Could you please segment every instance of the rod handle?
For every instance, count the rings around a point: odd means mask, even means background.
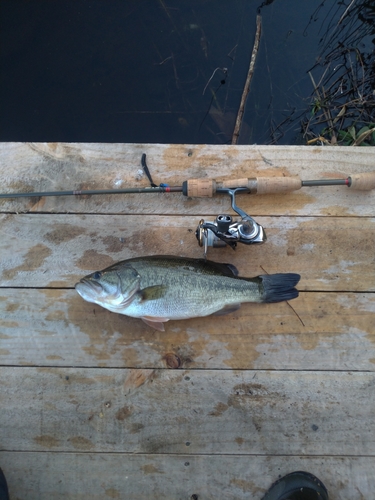
[[[373,172],[354,174],[349,176],[350,187],[351,189],[368,191],[374,189],[375,189],[375,171]]]
[[[285,177],[259,177],[253,178],[233,179],[222,181],[222,187],[232,188],[239,187],[248,187],[251,194],[271,194],[284,193],[300,189],[302,185],[300,178],[297,176],[289,176]]]
[[[216,191],[216,181],[213,179],[190,179],[183,182],[182,191],[185,196],[194,197],[203,197],[207,198],[207,197],[211,198]]]
[[[183,183],[183,194],[192,197],[212,197],[215,193],[217,188],[231,188],[244,187],[248,188],[251,194],[270,194],[285,193],[300,189],[302,185],[300,178],[297,176],[288,176],[286,177],[266,177],[248,178],[230,179],[220,182],[213,179],[189,179]]]

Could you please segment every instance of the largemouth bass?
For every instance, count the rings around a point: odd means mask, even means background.
[[[74,287],[85,301],[95,303],[111,311],[141,319],[150,326],[158,330],[164,331],[164,322],[175,320],[207,316],[213,314],[219,315],[233,312],[238,309],[243,302],[270,303],[290,300],[299,296],[295,286],[301,277],[297,273],[265,275],[252,278],[238,277],[238,271],[234,266],[201,259],[184,258],[169,256],[150,256],[124,260],[105,269],[91,274],[81,279]]]

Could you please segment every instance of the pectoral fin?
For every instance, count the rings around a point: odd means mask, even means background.
[[[155,286],[150,286],[143,289],[138,292],[141,297],[142,301],[151,300],[156,300],[161,298],[165,296],[168,287],[165,285],[153,285]]]
[[[142,321],[143,321],[149,326],[159,331],[165,331],[164,322],[169,321],[169,318],[147,317],[148,316],[144,317],[141,317]]]
[[[232,313],[236,311],[241,307],[241,303],[236,303],[238,304],[233,304],[224,306],[223,308],[213,313],[213,316],[219,316],[228,314]]]

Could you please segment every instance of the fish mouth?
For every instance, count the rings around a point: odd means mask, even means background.
[[[82,278],[79,282],[75,284],[75,288],[81,297],[88,301],[96,299],[100,294],[103,290],[103,287],[97,282],[92,281],[85,278]]]

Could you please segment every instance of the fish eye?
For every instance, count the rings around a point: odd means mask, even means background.
[[[101,277],[102,273],[99,271],[98,271],[96,272],[92,275],[93,280],[94,279],[95,280],[99,280]]]

